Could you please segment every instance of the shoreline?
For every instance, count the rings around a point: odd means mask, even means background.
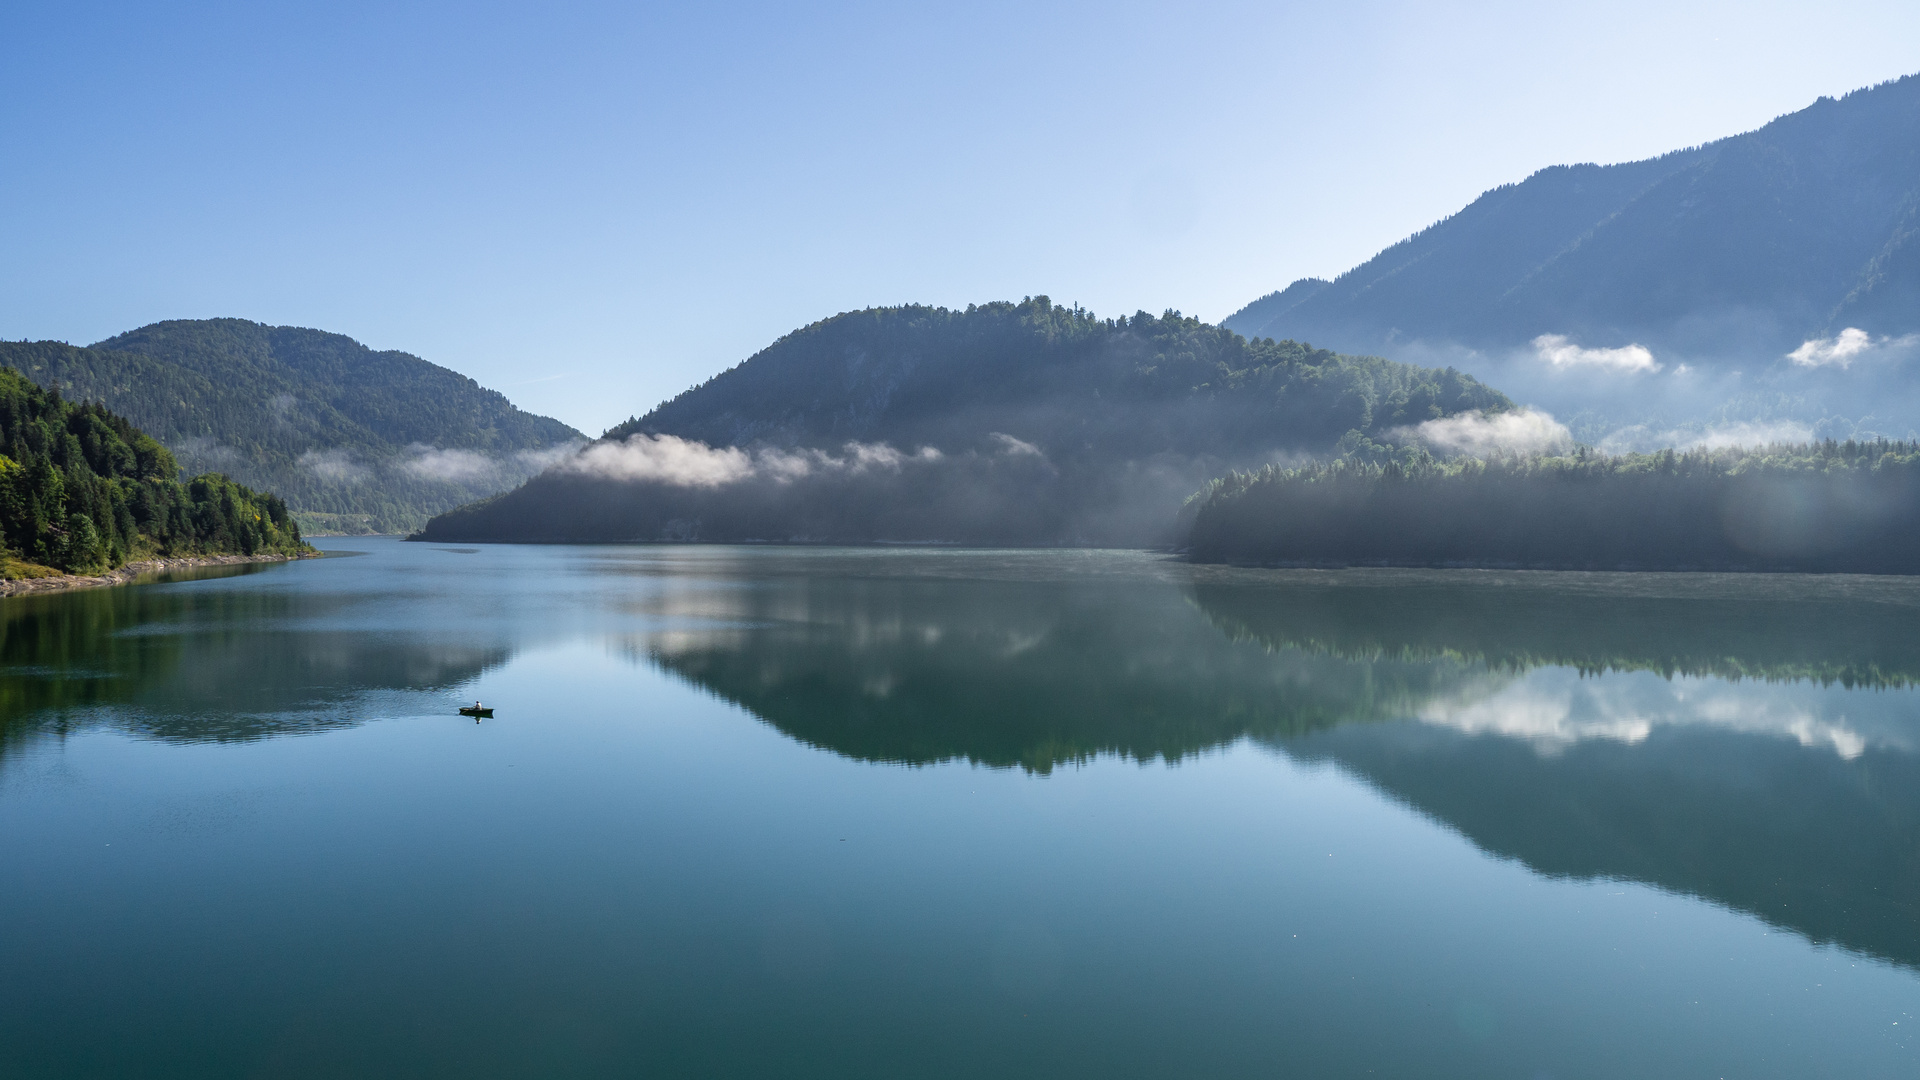
[[[144,560],[130,563],[100,576],[65,575],[0,581],[0,598],[36,593],[46,593],[131,584],[144,575],[186,568],[257,563],[283,562],[320,557],[320,552],[297,555],[274,554],[252,555],[185,556]]]

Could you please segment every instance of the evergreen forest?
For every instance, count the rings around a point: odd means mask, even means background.
[[[1294,341],[1251,338],[1173,311],[1107,319],[1039,297],[953,309],[913,305],[847,312],[792,332],[733,368],[605,434],[610,441],[636,434],[666,434],[715,446],[838,447],[848,441],[961,450],[997,431],[1041,448],[1053,459],[1137,460],[1163,453],[1232,459],[1279,450],[1328,448],[1350,430],[1375,433],[1464,411],[1510,409],[1506,396],[1461,372],[1338,353]]]
[[[53,572],[96,574],[151,556],[275,553],[293,555],[309,551],[285,502],[277,495],[255,492],[219,474],[203,474],[182,484],[174,456],[160,443],[102,405],[67,401],[58,390],[41,388],[14,370],[0,368],[0,544],[0,565],[7,577],[40,576]]]
[[[1609,456],[1583,448],[1571,454],[1436,460],[1417,450],[1370,460],[1360,455],[1290,468],[1274,466],[1217,479],[1194,498],[1189,552],[1195,561],[1276,565],[1476,567],[1614,570],[1751,570],[1912,574],[1920,568],[1920,442],[1874,440]]]
[[[1180,503],[1209,478],[1283,457],[1331,452],[1351,430],[1375,436],[1446,415],[1511,409],[1507,397],[1460,372],[1335,353],[1293,341],[1253,340],[1175,312],[1108,319],[1040,297],[954,309],[911,306],[849,312],[795,331],[734,368],[607,433],[603,439],[515,491],[437,517],[420,533],[424,538],[547,542],[653,540],[1153,545],[1176,542]]]

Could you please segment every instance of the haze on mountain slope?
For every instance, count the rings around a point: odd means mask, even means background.
[[[58,384],[69,399],[101,402],[148,432],[173,452],[188,475],[220,471],[247,485],[281,494],[311,532],[399,532],[416,528],[432,514],[511,487],[584,440],[580,433],[556,420],[526,413],[466,376],[402,352],[373,350],[345,336],[311,329],[268,326],[240,319],[167,320],[80,349],[58,342],[0,343],[0,365],[12,366],[40,385]]]
[[[1552,167],[1488,192],[1458,213],[1400,242],[1333,280],[1303,279],[1247,305],[1224,324],[1249,336],[1287,337],[1419,362],[1452,362],[1568,419],[1589,413],[1583,439],[1617,435],[1621,448],[1698,437],[1722,442],[1819,435],[1909,437],[1920,424],[1920,391],[1899,368],[1920,350],[1920,75],[1825,99],[1750,132],[1636,163]]]
[[[745,539],[993,543],[1145,544],[1171,541],[1181,501],[1221,471],[1329,451],[1351,432],[1385,435],[1448,417],[1510,410],[1507,397],[1461,373],[1317,350],[1291,341],[1254,340],[1173,312],[1106,320],[1042,297],[954,309],[913,306],[852,311],[795,331],[734,368],[627,423],[508,495],[436,518],[422,534],[431,539],[545,540]]]

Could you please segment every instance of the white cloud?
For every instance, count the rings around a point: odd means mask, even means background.
[[[1596,680],[1568,667],[1538,668],[1489,694],[1482,688],[1427,702],[1416,713],[1419,720],[1474,735],[1496,735],[1526,740],[1544,753],[1557,753],[1589,739],[1638,744],[1663,727],[1699,725],[1757,735],[1790,739],[1804,747],[1831,752],[1844,759],[1856,758],[1872,745],[1912,751],[1915,741],[1903,695],[1806,682],[1779,684],[1736,682],[1709,676],[1665,676],[1651,672],[1613,672]]]
[[[400,470],[417,477],[454,483],[505,485],[546,469],[570,457],[586,445],[580,440],[572,440],[536,450],[523,450],[504,455],[464,449],[442,448],[420,443],[410,444],[396,462]]]
[[[1877,348],[1906,345],[1913,342],[1914,334],[1897,339],[1882,338],[1878,343],[1865,331],[1859,328],[1850,327],[1842,330],[1836,337],[1810,339],[1787,355],[1795,365],[1806,367],[1836,366],[1845,369],[1865,354]]]
[[[407,456],[400,464],[404,470],[418,477],[460,483],[483,479],[498,473],[500,463],[496,459],[476,451],[438,448],[421,444],[413,444],[407,448]]]
[[[176,442],[171,448],[182,466],[190,472],[219,471],[229,468],[240,462],[242,458],[238,452],[206,436],[196,436]]]
[[[797,451],[763,450],[751,456],[749,475],[757,474],[782,483],[789,483],[812,474],[826,456],[820,452],[802,449]]]
[[[1679,450],[1702,449],[1716,450],[1737,447],[1759,447],[1777,443],[1805,443],[1814,440],[1814,430],[1806,424],[1792,421],[1765,421],[1728,423],[1697,430],[1672,429],[1658,431],[1646,425],[1638,425],[1613,431],[1599,442],[1598,449],[1608,454],[1643,453],[1670,448]]]
[[[1004,433],[994,432],[988,436],[996,444],[999,453],[1008,456],[1030,456],[1045,457],[1044,452],[1036,445]]]
[[[736,448],[715,449],[699,442],[684,440],[674,436],[637,434],[621,442],[595,442],[556,468],[561,471],[613,480],[658,482],[687,487],[717,487],[746,478],[754,472],[752,459],[746,452]]]
[[[299,467],[307,470],[323,480],[346,483],[355,482],[365,478],[370,471],[356,460],[352,452],[343,448],[326,450],[309,450],[300,455],[296,463]]]
[[[845,449],[850,466],[859,469],[873,468],[898,469],[906,459],[906,455],[886,444],[870,444],[848,443]]]
[[[1627,373],[1660,371],[1663,367],[1645,346],[1633,344],[1617,348],[1586,348],[1575,345],[1566,335],[1547,334],[1534,338],[1532,343],[1540,360],[1558,369],[1590,368]]]
[[[1563,687],[1534,685],[1540,680],[1530,680],[1479,700],[1453,701],[1442,699],[1426,703],[1417,715],[1423,722],[1452,728],[1470,735],[1491,734],[1530,741],[1552,751],[1588,739],[1608,739],[1632,744],[1644,741],[1654,728],[1652,719],[1628,710],[1577,710],[1574,692]]]
[[[1571,432],[1548,413],[1528,408],[1498,413],[1470,412],[1424,422],[1411,428],[1399,428],[1387,433],[1393,438],[1418,441],[1440,453],[1484,457],[1499,454],[1509,455],[1566,452],[1574,446]]]
[[[570,457],[586,445],[584,440],[575,439],[553,444],[545,449],[533,450],[522,450],[515,453],[514,460],[521,468],[532,471],[542,471]]]
[[[670,435],[636,434],[621,442],[595,442],[554,467],[557,471],[612,480],[661,483],[685,487],[717,487],[757,478],[786,483],[821,472],[861,473],[873,470],[898,471],[909,464],[938,461],[942,456],[939,450],[926,446],[910,455],[885,444],[848,442],[839,457],[816,449],[749,451],[733,447],[718,448]]]
[[[1814,439],[1813,428],[1803,423],[1788,421],[1746,422],[1721,425],[1709,428],[1695,437],[1678,444],[1679,449],[1721,449],[1733,447],[1757,447],[1777,443],[1807,443]]]

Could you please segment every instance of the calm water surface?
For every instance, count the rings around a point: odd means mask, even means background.
[[[0,601],[0,1076],[1431,1077],[1913,1077],[1920,1068],[1920,583],[1890,579],[1208,570],[1136,553],[448,547],[334,539],[339,558],[120,589]],[[478,697],[499,711],[481,725],[453,713]]]

